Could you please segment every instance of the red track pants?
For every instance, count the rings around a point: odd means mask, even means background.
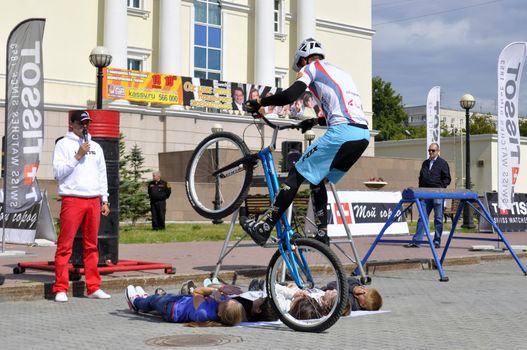
[[[53,287],[53,293],[68,292],[69,282],[69,278],[68,263],[72,253],[72,248],[74,239],[80,225],[82,224],[83,242],[83,255],[86,286],[88,295],[93,293],[100,288],[101,279],[97,267],[99,258],[97,245],[101,211],[99,197],[91,198],[82,198],[78,197],[64,196],[62,200],[60,215],[60,233],[58,239],[55,257],[55,283]]]

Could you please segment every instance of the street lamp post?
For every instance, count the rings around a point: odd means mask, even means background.
[[[220,208],[221,200],[219,186],[219,179],[217,175],[215,178],[215,195],[213,203],[214,205],[214,209],[217,210]],[[219,165],[219,142],[216,142],[215,146],[215,150],[214,165],[216,170],[218,169]],[[215,123],[211,129],[212,133],[218,133],[223,131],[223,128],[221,124],[217,123]],[[214,224],[219,224],[223,223],[223,220],[219,219],[213,219],[212,222]]]
[[[316,136],[313,130],[307,130],[304,134],[304,140],[308,142],[308,146],[310,146],[312,142],[315,138]]]
[[[470,167],[470,124],[469,119],[470,115],[470,111],[475,105],[475,100],[473,96],[469,94],[466,94],[461,97],[460,103],[461,107],[465,110],[465,119],[466,125],[465,130],[466,138],[466,142],[465,176],[466,183],[465,186],[466,190],[471,190]],[[472,212],[470,205],[465,205],[464,209],[463,218],[463,222],[462,227],[471,229],[475,227],[473,223]]]
[[[112,58],[111,53],[110,55],[109,50],[102,46],[98,46],[92,50],[89,56],[90,63],[97,68],[97,96],[96,101],[97,105],[97,109],[102,109],[102,93],[103,85],[102,87],[103,77],[103,69],[111,64]]]

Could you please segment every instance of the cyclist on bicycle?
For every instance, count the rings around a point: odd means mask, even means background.
[[[257,244],[264,246],[270,235],[271,231],[292,202],[303,180],[309,181],[314,203],[318,232],[315,238],[329,246],[329,238],[327,234],[327,194],[324,182],[325,178],[334,183],[338,182],[360,157],[369,144],[370,136],[367,119],[364,114],[360,97],[351,76],[340,69],[324,60],[325,56],[321,43],[312,38],[308,38],[301,43],[295,55],[292,68],[298,73],[296,81],[285,90],[272,96],[246,101],[247,112],[255,114],[263,107],[271,105],[282,106],[294,102],[308,87],[318,101],[326,117],[311,118],[300,122],[302,134],[316,125],[327,125],[328,129],[325,134],[308,147],[300,159],[291,169],[288,176],[270,208],[258,221],[244,216],[240,218],[241,226]]]

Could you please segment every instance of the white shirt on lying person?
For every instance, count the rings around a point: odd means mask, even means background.
[[[301,289],[296,286],[287,287],[276,283],[275,288],[276,292],[276,296],[275,300],[282,311],[286,312],[290,309],[291,305],[294,295],[298,292],[303,291],[307,292],[309,296],[313,298],[319,303],[321,302],[321,297],[326,293],[318,288],[306,289]],[[267,291],[249,291],[241,294],[239,296],[249,300],[253,301],[258,299],[267,297]]]

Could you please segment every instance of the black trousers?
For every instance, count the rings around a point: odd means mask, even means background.
[[[151,208],[152,222],[152,229],[156,230],[165,229],[165,225],[166,205],[166,201],[162,201],[154,202],[151,201],[150,204]]]

